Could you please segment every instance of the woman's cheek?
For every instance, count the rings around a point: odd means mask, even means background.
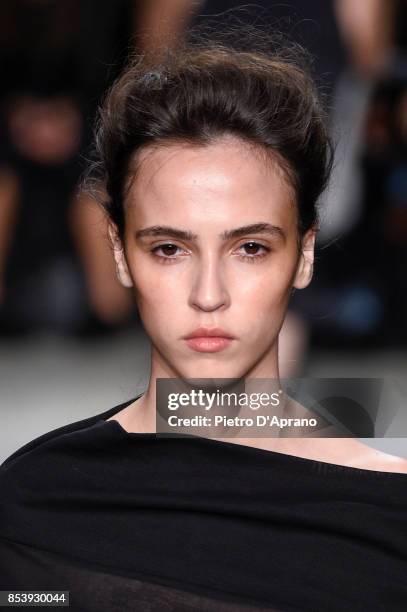
[[[168,287],[171,285],[167,275],[160,274],[160,270],[157,270],[157,265],[152,265],[150,261],[144,257],[133,259],[131,266],[135,292],[140,305],[146,305],[153,306],[162,302],[165,295],[167,300],[171,298],[171,293],[168,292]]]
[[[182,309],[184,300],[181,292],[174,283],[167,282],[167,284],[163,283],[157,276],[151,276],[144,275],[138,277],[135,286],[136,299],[139,315],[147,331],[153,336],[160,330],[167,335],[179,316],[183,316]]]
[[[289,293],[290,283],[281,279],[271,279],[263,280],[255,286],[253,285],[250,292],[245,293],[236,304],[237,310],[236,314],[238,320],[242,321],[243,326],[247,329],[248,336],[248,340],[258,342],[261,344],[276,334],[282,323],[289,299]]]
[[[279,304],[286,294],[289,280],[281,276],[281,274],[270,271],[268,274],[254,275],[243,284],[241,279],[237,289],[237,294],[238,302],[248,308],[250,313],[256,313],[256,315],[264,311],[269,312],[275,305]]]

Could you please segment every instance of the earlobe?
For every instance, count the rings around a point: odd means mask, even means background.
[[[124,287],[129,288],[133,287],[133,283],[131,278],[126,260],[122,243],[118,236],[116,228],[109,222],[108,231],[109,237],[113,250],[114,257],[116,265],[116,269],[117,277],[119,281]]]
[[[300,289],[306,288],[310,284],[313,275],[314,257],[314,252],[316,232],[313,228],[304,235],[302,242],[302,246],[294,282],[293,283],[293,287]]]

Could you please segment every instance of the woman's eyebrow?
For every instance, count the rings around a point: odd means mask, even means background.
[[[228,230],[222,233],[221,237],[226,240],[227,239],[239,237],[247,234],[258,233],[268,234],[282,238],[284,241],[286,237],[284,231],[280,227],[267,223],[258,223],[240,227],[232,230]]]
[[[226,230],[219,235],[224,240],[241,237],[247,234],[260,233],[273,235],[282,238],[284,241],[286,237],[284,231],[280,227],[266,223],[255,223],[230,230]],[[169,236],[178,239],[193,241],[198,240],[198,235],[192,233],[192,232],[168,226],[155,225],[137,231],[135,235],[136,239],[148,236]]]
[[[155,225],[155,226],[148,227],[137,231],[135,234],[136,239],[151,236],[159,236],[161,235],[170,236],[174,238],[193,241],[199,237],[197,235],[192,233],[192,232],[179,229],[168,226]]]

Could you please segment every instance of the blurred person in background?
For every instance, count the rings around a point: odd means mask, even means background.
[[[407,115],[406,3],[402,0],[368,0],[358,3],[347,0],[337,0],[336,7],[338,22],[348,55],[348,65],[338,83],[333,118],[335,129],[340,133],[337,150],[337,165],[330,192],[326,200],[327,223],[322,234],[325,241],[340,238],[332,247],[329,258],[335,271],[336,284],[330,283],[331,295],[336,294],[330,318],[338,332],[331,335],[335,341],[356,348],[369,346],[378,347],[405,345],[407,338],[407,288],[405,271],[407,260],[407,136],[405,127]]]
[[[135,0],[4,0],[0,5],[0,68],[2,76],[0,90],[0,329],[3,334],[24,332],[32,329],[48,327],[65,332],[113,329],[132,320],[133,312],[128,294],[116,281],[113,259],[104,237],[104,223],[90,203],[76,197],[77,186],[90,141],[94,116],[103,92],[119,73],[132,49],[141,48],[153,56],[160,52],[160,45],[169,45],[171,36],[177,36],[181,15],[185,14],[186,0],[155,1]],[[99,298],[103,286],[104,300]]]

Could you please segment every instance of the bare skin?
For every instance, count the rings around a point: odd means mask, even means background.
[[[126,227],[123,242],[117,237],[114,227],[110,227],[119,281],[133,290],[142,322],[151,342],[151,373],[148,388],[140,398],[108,420],[115,420],[129,433],[156,433],[156,402],[155,391],[157,378],[256,378],[279,379],[278,341],[292,288],[303,289],[310,283],[313,271],[315,228],[311,228],[298,242],[295,196],[287,178],[276,163],[266,159],[255,149],[232,137],[225,137],[206,147],[175,144],[143,151],[137,174],[130,187],[126,207]],[[216,438],[221,440],[310,459],[370,470],[407,473],[407,460],[373,449],[353,438],[336,438],[332,437]],[[197,352],[186,344],[184,336],[200,326],[220,327],[233,336],[233,341],[223,351],[207,353]],[[167,229],[157,231],[157,226],[187,231],[190,235],[176,236]],[[230,230],[256,225],[256,228],[231,235]],[[302,405],[291,405],[292,410],[306,410]],[[264,230],[265,223],[279,231]],[[155,232],[139,232],[155,226]]]

